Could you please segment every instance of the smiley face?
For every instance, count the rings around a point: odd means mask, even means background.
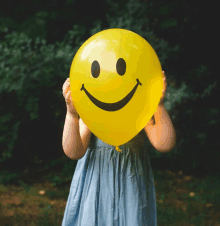
[[[81,91],[83,90],[87,96],[92,102],[94,104],[101,109],[107,111],[117,111],[124,107],[131,99],[133,96],[138,87],[138,85],[142,85],[139,80],[140,79],[136,79],[137,83],[131,91],[122,99],[114,103],[106,103],[99,100],[94,97],[88,92],[84,86],[84,84],[82,84]],[[125,74],[126,70],[126,63],[124,59],[123,58],[119,58],[116,65],[116,69],[117,73],[121,76]],[[100,66],[97,60],[93,61],[91,68],[91,73],[94,78],[96,78],[99,76],[100,72]]]
[[[147,41],[136,33],[123,29],[109,29],[100,32],[89,38],[80,48],[77,52],[73,60],[70,71],[70,86],[72,98],[76,109],[80,116],[92,132],[102,140],[107,143],[113,145],[120,145],[129,141],[145,126],[155,112],[162,93],[162,69],[158,57],[153,49]]]

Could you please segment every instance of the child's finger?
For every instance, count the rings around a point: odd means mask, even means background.
[[[70,98],[71,102],[73,102],[71,92],[70,93]]]
[[[66,95],[66,99],[68,99],[70,95],[70,91],[68,91]]]
[[[69,82],[70,81],[66,80],[62,88],[63,92],[63,94],[66,93],[66,92],[70,85],[69,86]]]

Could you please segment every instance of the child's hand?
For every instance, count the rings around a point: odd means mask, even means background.
[[[63,85],[62,91],[63,89],[63,95],[65,99],[67,108],[67,112],[78,117],[78,114],[73,104],[70,88],[70,82],[69,78],[67,78]]]
[[[163,86],[162,95],[160,100],[159,105],[163,105],[164,104],[165,94],[167,86],[166,78],[165,73],[166,72],[162,71],[163,75]]]

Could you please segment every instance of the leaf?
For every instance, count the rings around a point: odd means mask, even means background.
[[[164,15],[168,15],[169,12],[168,7],[169,6],[164,6],[160,8],[160,13]]]
[[[169,19],[167,20],[161,23],[163,24],[159,25],[162,26],[160,27],[164,29],[168,29],[168,28],[177,26],[177,24],[178,24],[176,19]]]

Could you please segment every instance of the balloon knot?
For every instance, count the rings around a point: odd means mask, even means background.
[[[117,145],[115,149],[119,152],[121,152],[121,148],[120,150],[118,146]]]

